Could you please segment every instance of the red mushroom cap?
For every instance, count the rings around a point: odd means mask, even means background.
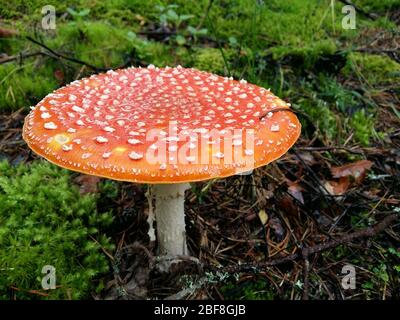
[[[96,75],[72,83],[46,96],[27,116],[23,130],[23,137],[31,149],[48,160],[62,167],[84,173],[118,180],[148,183],[177,183],[203,180],[219,177],[225,177],[265,165],[283,155],[293,145],[300,135],[300,124],[296,116],[290,111],[287,104],[267,90],[242,80],[238,81],[193,69],[181,68],[158,68],[151,66],[147,68],[128,68]]]

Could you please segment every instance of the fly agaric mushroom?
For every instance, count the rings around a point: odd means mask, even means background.
[[[154,184],[155,208],[159,253],[173,255],[187,254],[184,212],[184,193],[191,182],[225,177],[244,172],[263,166],[285,154],[300,136],[300,124],[297,118],[290,110],[287,104],[267,90],[242,80],[238,81],[194,69],[178,67],[157,68],[151,65],[146,68],[130,68],[107,72],[76,81],[51,93],[38,103],[26,118],[23,130],[23,137],[31,149],[54,164],[77,172],[118,180]]]

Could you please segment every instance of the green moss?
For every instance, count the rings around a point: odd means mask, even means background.
[[[312,127],[315,127],[319,130],[316,134],[322,138],[323,140],[327,140],[331,141],[337,138],[339,131],[338,132],[339,125],[337,117],[333,111],[329,107],[327,103],[315,97],[312,99],[300,99],[298,103],[300,104],[302,110],[306,112],[312,122]],[[309,123],[305,121],[304,128],[311,128]],[[314,132],[311,134],[315,134]]]
[[[359,0],[355,2],[355,3],[361,7],[367,12],[384,13],[389,10],[391,10],[400,9],[400,0],[386,0],[382,1],[370,0]]]
[[[349,122],[350,126],[354,131],[354,137],[357,142],[364,146],[368,146],[373,139],[384,139],[384,133],[377,133],[374,127],[375,121],[374,114],[369,113],[365,109],[361,109],[354,113]]]
[[[48,163],[40,161],[28,166],[24,165],[12,168],[7,162],[0,162],[0,299],[7,299],[8,287],[13,286],[19,289],[16,293],[17,299],[37,299],[41,298],[54,299],[75,299],[88,297],[91,290],[101,289],[101,285],[94,282],[96,276],[109,270],[107,259],[101,249],[112,250],[113,248],[108,239],[97,230],[106,227],[112,222],[112,216],[108,213],[99,214],[96,210],[96,198],[92,195],[81,196],[78,189],[70,184],[68,171],[60,169]],[[53,265],[56,269],[56,289],[47,291],[47,297],[27,293],[28,290],[41,290],[42,268],[46,265]]]
[[[76,58],[90,63],[101,68],[109,68],[118,66],[124,64],[129,58],[133,59],[138,58],[156,64],[158,60],[160,65],[164,65],[169,62],[173,62],[173,56],[169,51],[169,47],[163,43],[147,40],[136,35],[132,28],[122,27],[116,27],[106,21],[86,22],[80,21],[78,22],[72,22],[60,25],[57,29],[57,34],[53,37],[49,36],[46,42],[49,46]]]
[[[368,109],[359,109],[347,115],[341,115],[335,110],[341,103],[340,99],[331,103],[323,100],[315,95],[310,99],[301,98],[298,102],[299,106],[307,115],[312,124],[309,121],[303,120],[304,129],[303,134],[311,133],[311,135],[316,134],[325,141],[335,141],[335,143],[342,143],[353,133],[353,141],[367,147],[374,140],[384,138],[384,134],[376,132],[375,127],[375,113]],[[310,131],[313,127],[317,127],[317,132]],[[347,106],[351,108],[351,104]]]
[[[305,69],[313,68],[317,60],[322,56],[330,55],[334,53],[337,49],[334,40],[325,40],[319,42],[313,43],[308,46],[293,47],[291,46],[277,46],[272,48],[267,51],[271,53],[274,60],[281,60],[289,56],[293,61],[293,67],[307,68]]]
[[[202,70],[211,72],[222,75],[226,73],[226,69],[224,60],[220,50],[215,48],[201,48],[203,49],[198,49],[194,55],[194,67]]]
[[[32,105],[34,105],[47,94],[56,89],[58,85],[55,77],[54,76],[54,66],[50,65],[37,65],[32,62],[25,62],[21,65],[15,63],[4,65],[0,65],[0,110],[15,110],[21,108],[27,108]]]
[[[376,105],[370,98],[357,91],[347,88],[342,85],[333,77],[321,74],[311,82],[302,82],[301,87],[297,90],[303,96],[296,101],[294,106],[302,109],[307,115],[308,120],[303,119],[304,128],[303,133],[312,135],[316,133],[312,129],[317,128],[316,134],[325,141],[341,144],[351,136],[352,142],[367,146],[375,140],[384,138],[384,134],[375,130],[376,114]]]
[[[123,65],[129,60],[133,61],[140,60],[160,66],[176,65],[176,55],[171,54],[169,46],[159,42],[149,41],[138,37],[128,28],[117,28],[105,22],[96,22],[74,21],[58,25],[56,32],[52,34],[43,34],[43,42],[48,46],[63,54],[89,63],[99,68],[113,68]],[[75,80],[77,76],[82,77],[90,74],[93,70],[75,63],[48,57],[38,56],[23,60],[0,65],[0,110],[15,110],[23,107],[27,108],[31,105],[34,105],[46,95],[58,87],[62,83],[55,77],[55,71],[59,70],[63,72],[62,84]],[[10,42],[6,51],[10,55],[17,53],[20,48],[21,40],[14,43]]]
[[[41,12],[41,8],[47,5],[53,5],[58,12],[65,11],[68,6],[65,1],[59,0],[51,1],[51,2],[44,0],[16,0],[10,1],[4,0],[0,0],[0,16],[9,19],[22,18],[26,18],[30,17],[31,19],[35,16],[40,16]],[[76,0],[68,1],[69,6],[74,6],[80,2]]]
[[[264,280],[261,279],[256,281],[245,281],[240,283],[236,283],[230,282],[222,286],[220,289],[225,299],[240,300],[272,300],[275,298],[275,294],[272,288],[268,286],[268,283]]]
[[[159,42],[153,41],[147,41],[143,40],[145,41],[140,41],[135,44],[136,51],[140,59],[149,63],[151,63],[159,67],[164,67],[168,65],[173,66],[180,64],[185,64],[184,62],[187,52],[184,48],[180,48],[174,51],[167,45]]]
[[[325,4],[319,5],[315,3],[296,0],[282,1],[273,0],[264,2],[258,1],[238,1],[226,2],[225,8],[220,7],[211,13],[211,17],[220,36],[225,37],[234,36],[239,39],[244,46],[253,47],[262,47],[269,43],[278,43],[282,45],[302,46],[309,43],[314,36],[319,39],[325,37],[325,30],[317,28],[322,18],[327,7]]]
[[[379,55],[362,53],[351,53],[349,56],[348,61],[343,71],[344,75],[348,76],[352,74],[361,77],[364,81],[364,79],[371,85],[383,84],[391,82],[395,82],[400,80],[400,64],[394,61],[388,57]]]
[[[72,22],[61,25],[57,28],[57,32],[55,38],[48,38],[47,43],[50,47],[66,52],[78,59],[89,62],[97,67],[108,68],[123,64],[125,59],[133,49],[137,39],[133,39],[128,36],[129,29],[117,28],[107,23],[101,22],[85,22]]]

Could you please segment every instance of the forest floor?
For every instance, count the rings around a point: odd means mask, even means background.
[[[91,297],[98,299],[196,298],[227,299],[400,299],[400,168],[400,1],[356,0],[356,29],[344,29],[342,23],[344,1],[226,1],[130,1],[126,0],[98,1],[72,0],[68,5],[61,1],[56,6],[56,30],[43,30],[41,8],[48,3],[41,0],[7,2],[0,0],[0,162],[0,243],[0,299],[78,298]],[[302,123],[302,136],[287,154],[268,166],[254,170],[253,174],[197,183],[186,193],[186,214],[188,245],[193,258],[181,258],[167,274],[157,268],[156,248],[148,235],[146,186],[91,177],[55,168],[31,152],[21,137],[21,129],[28,109],[58,87],[91,74],[127,66],[146,66],[150,64],[192,67],[248,81],[264,87],[291,104]],[[89,202],[87,211],[105,217],[103,222],[96,220],[96,230],[91,231],[91,218],[81,218],[85,234],[75,235],[69,209],[58,209],[59,194],[52,193],[43,183],[64,188],[74,202]],[[60,275],[61,286],[53,292],[42,291],[36,272],[40,275],[43,259],[27,251],[29,247],[51,260],[51,247],[41,246],[45,241],[61,245],[55,264]],[[48,228],[44,239],[34,226],[45,222],[40,214],[18,224],[12,208],[23,215],[44,210],[60,217],[59,225]],[[25,182],[39,189],[53,205],[38,203],[27,195]],[[75,247],[65,248],[56,236],[62,230],[70,235]],[[346,275],[355,270],[355,287],[346,288]],[[87,285],[76,284],[82,269],[91,270],[83,275]],[[34,271],[13,273],[15,267]],[[103,261],[102,268],[97,270],[94,261]],[[38,177],[38,172],[46,172],[46,181]]]

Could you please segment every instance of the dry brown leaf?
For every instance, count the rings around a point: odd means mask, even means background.
[[[291,182],[290,184],[289,182],[288,193],[290,194],[297,200],[302,204],[304,204],[304,200],[302,192],[304,190],[300,185],[299,183],[295,182]]]
[[[279,209],[283,211],[285,214],[289,214],[294,216],[297,215],[298,211],[299,210],[292,197],[288,195],[284,195],[279,201],[277,204]]]
[[[315,158],[311,152],[300,152],[299,155],[304,162],[310,166],[312,166],[317,163],[316,159]]]
[[[324,185],[325,189],[332,195],[341,195],[345,193],[348,189],[350,185],[350,179],[347,177],[342,177],[337,181],[326,181]]]
[[[360,183],[365,177],[366,176],[366,172],[372,167],[373,164],[374,163],[368,160],[361,160],[356,162],[345,165],[338,167],[332,167],[331,169],[331,173],[334,178],[351,177],[355,179],[356,183]]]
[[[272,217],[269,222],[269,226],[273,231],[275,235],[275,237],[279,240],[277,241],[281,241],[283,240],[286,233],[281,221],[278,217]]]
[[[9,29],[1,28],[0,29],[0,38],[7,38],[12,37],[18,35],[18,31]]]
[[[100,180],[100,178],[96,176],[86,175],[81,174],[73,180],[80,186],[80,194],[83,194],[94,193],[98,192],[98,183]]]
[[[400,200],[399,199],[395,199],[391,198],[392,199],[387,199],[386,202],[387,204],[398,205],[400,202]]]

